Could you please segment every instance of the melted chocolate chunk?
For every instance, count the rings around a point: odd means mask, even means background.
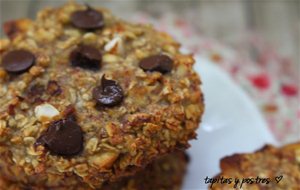
[[[118,85],[116,81],[110,80],[105,79],[105,76],[103,76],[101,80],[101,86],[94,88],[93,93],[93,97],[97,102],[100,105],[110,107],[110,106],[114,106],[120,104],[123,99],[124,95],[123,91],[120,85]]]
[[[35,144],[35,146],[42,145],[46,147],[51,153],[51,154],[63,156],[73,156],[78,154],[82,151],[83,147],[83,133],[80,127],[76,122],[73,117],[70,117],[66,119],[62,119],[51,123],[48,128],[37,140]]]
[[[6,71],[11,73],[20,74],[27,71],[28,70],[34,65],[35,61],[35,56],[30,52],[26,50],[14,50],[9,52],[5,55],[4,56],[2,61],[2,65]]]
[[[145,71],[156,71],[160,72],[164,74],[171,71],[173,66],[173,61],[169,56],[165,55],[152,55],[154,56],[147,57],[140,61],[139,66]]]
[[[102,13],[95,10],[88,6],[86,10],[81,10],[73,12],[71,16],[71,21],[74,26],[80,29],[91,30],[99,29],[103,28],[104,24],[104,19]]]
[[[71,52],[70,57],[70,59],[71,65],[76,67],[77,66],[85,69],[96,70],[100,69],[102,58],[102,56],[100,52],[95,48],[91,46],[83,45],[80,46]]]

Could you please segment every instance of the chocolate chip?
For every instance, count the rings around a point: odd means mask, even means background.
[[[147,57],[140,61],[139,66],[145,71],[156,71],[160,72],[164,74],[171,71],[173,66],[173,61],[169,56],[165,55],[152,55],[154,56]]]
[[[81,29],[90,30],[99,29],[103,28],[104,24],[104,19],[102,13],[95,10],[88,6],[89,7],[85,10],[81,10],[73,12],[71,16],[71,21],[74,26]]]
[[[5,70],[11,73],[14,73],[19,74],[27,71],[30,67],[34,65],[35,61],[35,56],[31,53],[29,51],[23,50],[13,50],[8,53],[3,57],[2,64]]]
[[[71,52],[70,57],[71,65],[76,67],[77,66],[85,69],[96,70],[100,69],[102,58],[102,56],[100,52],[95,48],[91,46],[83,45],[80,46]]]
[[[57,82],[52,80],[50,80],[47,85],[47,90],[46,90],[49,95],[53,96],[57,96],[61,94],[62,92],[61,88]]]
[[[82,151],[83,147],[83,133],[80,127],[73,118],[65,118],[67,119],[62,119],[51,123],[48,128],[37,140],[35,144],[35,146],[42,145],[46,147],[51,153],[51,154],[63,156],[71,156],[79,154]]]
[[[105,75],[104,74],[101,80],[101,86],[94,88],[93,93],[93,97],[97,102],[100,105],[109,107],[112,106],[118,105],[122,100],[124,96],[123,91],[120,85],[117,84],[116,81],[112,80],[109,80],[105,79]]]

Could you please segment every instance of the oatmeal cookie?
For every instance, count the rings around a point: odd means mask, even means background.
[[[267,145],[254,153],[246,154],[235,154],[231,156],[226,157],[221,160],[221,173],[216,177],[231,178],[236,178],[242,180],[238,183],[236,188],[233,188],[235,184],[234,181],[230,184],[222,184],[218,183],[213,185],[210,189],[217,190],[229,189],[260,190],[262,189],[267,190],[300,190],[300,142],[297,143],[288,145],[281,148],[276,148],[270,145]],[[244,178],[244,184],[241,183]]]
[[[159,157],[175,150],[189,147],[188,140],[196,137],[195,131],[198,127],[204,108],[199,78],[193,69],[194,60],[192,55],[180,54],[180,45],[165,33],[154,30],[152,26],[129,23],[114,17],[108,10],[77,4],[72,2],[58,8],[46,8],[39,12],[35,21],[24,19],[5,23],[3,27],[9,38],[0,40],[0,162],[0,176],[26,184],[40,185],[45,183],[49,188],[66,184],[75,185],[78,179],[92,187],[100,187],[105,181],[114,181],[121,177],[130,175]]]
[[[113,183],[107,183],[102,186],[99,190],[179,190],[183,181],[186,170],[186,167],[188,162],[188,158],[186,154],[178,151],[179,152],[172,153],[162,157],[150,164],[142,170],[138,172],[133,176],[127,177],[120,179]],[[6,187],[6,190],[20,190],[28,188],[28,185],[26,185],[10,181],[0,178],[0,187]],[[82,183],[75,186],[71,187],[67,185],[62,187],[55,187],[54,190],[87,190],[92,189],[86,184]],[[35,190],[47,190],[47,187],[32,187],[31,185],[30,189]]]

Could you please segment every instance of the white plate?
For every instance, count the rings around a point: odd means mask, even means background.
[[[241,88],[235,84],[228,74],[221,70],[218,66],[206,59],[197,56],[196,61],[195,69],[201,76],[203,83],[202,88],[204,92],[206,108],[202,123],[198,131],[198,139],[191,142],[192,147],[187,151],[191,158],[189,165],[188,170],[183,189],[186,190],[198,190],[207,189],[208,184],[205,184],[204,179],[206,176],[213,177],[220,171],[219,166],[219,162],[222,157],[235,153],[250,152],[262,147],[265,143],[277,144],[269,130],[264,120],[254,104]]]

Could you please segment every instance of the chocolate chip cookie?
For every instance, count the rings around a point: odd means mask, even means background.
[[[122,178],[113,183],[106,183],[98,190],[158,190],[180,190],[184,177],[186,171],[186,167],[188,162],[188,158],[186,154],[182,152],[178,151],[178,152],[173,153],[162,157],[145,167],[143,170],[139,171],[133,176]],[[9,181],[3,178],[0,178],[0,187],[6,187],[6,190],[21,190],[29,188],[33,190],[47,190],[48,188],[44,186],[28,186],[28,185],[12,181]],[[63,186],[55,187],[56,190],[92,190],[93,188],[84,183],[80,183],[75,186],[67,183]]]
[[[65,184],[76,184],[79,179],[91,187],[100,187],[105,182],[114,181],[123,176],[131,175],[154,160],[177,149],[189,148],[188,140],[194,139],[204,109],[203,96],[200,90],[200,79],[193,69],[194,60],[192,55],[185,55],[179,52],[180,45],[165,33],[156,31],[150,25],[132,24],[115,17],[106,9],[71,3],[58,8],[46,8],[38,13],[35,21],[24,19],[5,23],[3,29],[9,38],[0,40],[0,52],[1,56],[0,73],[0,175],[7,179],[34,185],[45,185],[50,188]]]
[[[288,145],[281,148],[277,148],[271,145],[267,145],[262,148],[254,153],[244,154],[235,154],[231,156],[226,157],[221,160],[221,173],[217,177],[229,178],[233,179],[232,183],[228,184],[224,184],[218,183],[213,185],[210,189],[217,190],[223,190],[232,189],[236,185],[235,189],[239,189],[250,190],[254,189],[261,190],[259,189],[270,190],[298,190],[300,182],[300,142]],[[239,182],[235,181],[235,179],[239,179]]]

